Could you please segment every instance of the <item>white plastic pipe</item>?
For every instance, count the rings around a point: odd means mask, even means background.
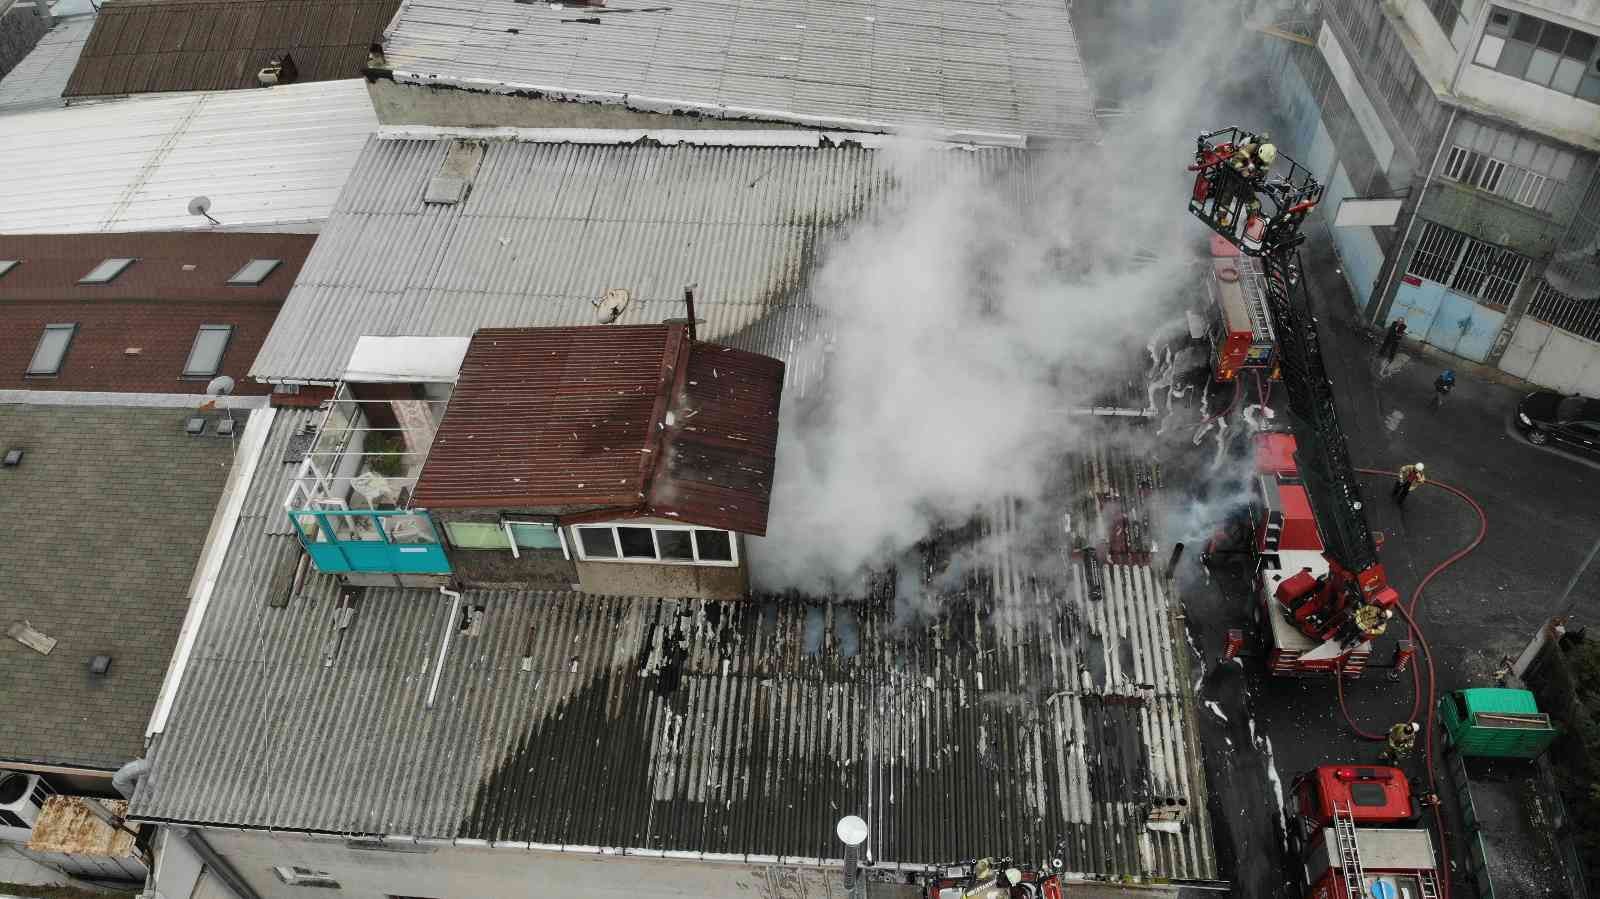
[[[442,586],[439,589],[441,594],[452,597],[451,611],[447,616],[426,701],[425,707],[431,709],[434,704],[452,631],[456,625],[456,618],[461,600],[461,593]]]

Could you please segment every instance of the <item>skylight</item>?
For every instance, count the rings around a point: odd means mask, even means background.
[[[8,273],[19,264],[19,260],[8,260],[0,259],[0,278]]]
[[[99,264],[79,281],[80,284],[102,284],[111,282],[136,260],[129,258],[109,258]]]
[[[282,263],[279,259],[253,259],[228,280],[229,285],[255,285],[259,284]]]

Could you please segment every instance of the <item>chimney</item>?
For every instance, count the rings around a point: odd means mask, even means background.
[[[691,345],[696,339],[696,317],[694,305],[694,285],[690,285],[685,288],[686,313],[688,324],[688,335]]]

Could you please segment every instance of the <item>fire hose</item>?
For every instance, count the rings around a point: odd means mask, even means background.
[[[1451,874],[1448,839],[1439,805],[1433,741],[1436,709],[1436,682],[1434,662],[1430,647],[1415,617],[1424,590],[1435,577],[1470,553],[1482,543],[1487,533],[1487,516],[1483,508],[1465,492],[1455,486],[1439,481],[1425,482],[1452,493],[1468,504],[1477,515],[1479,526],[1473,539],[1432,568],[1413,591],[1409,607],[1402,603],[1395,606],[1407,623],[1409,637],[1416,640],[1427,667],[1425,761],[1430,795],[1434,798],[1432,808],[1443,864],[1442,886],[1444,899],[1449,899],[1451,887]],[[1370,741],[1382,741],[1386,736],[1363,730],[1356,724],[1348,709],[1343,689],[1342,661],[1334,677],[1341,712],[1347,724],[1357,736]],[[1413,665],[1412,669],[1413,679],[1413,704],[1407,720],[1415,721],[1423,701],[1421,666]],[[1378,476],[1392,476],[1391,472],[1376,469],[1360,468],[1359,473]]]

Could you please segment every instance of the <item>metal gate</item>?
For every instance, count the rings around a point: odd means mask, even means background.
[[[1487,359],[1503,322],[1505,312],[1529,266],[1526,257],[1425,220],[1418,243],[1400,283],[1386,323],[1405,318],[1409,334],[1451,353],[1479,363]]]

